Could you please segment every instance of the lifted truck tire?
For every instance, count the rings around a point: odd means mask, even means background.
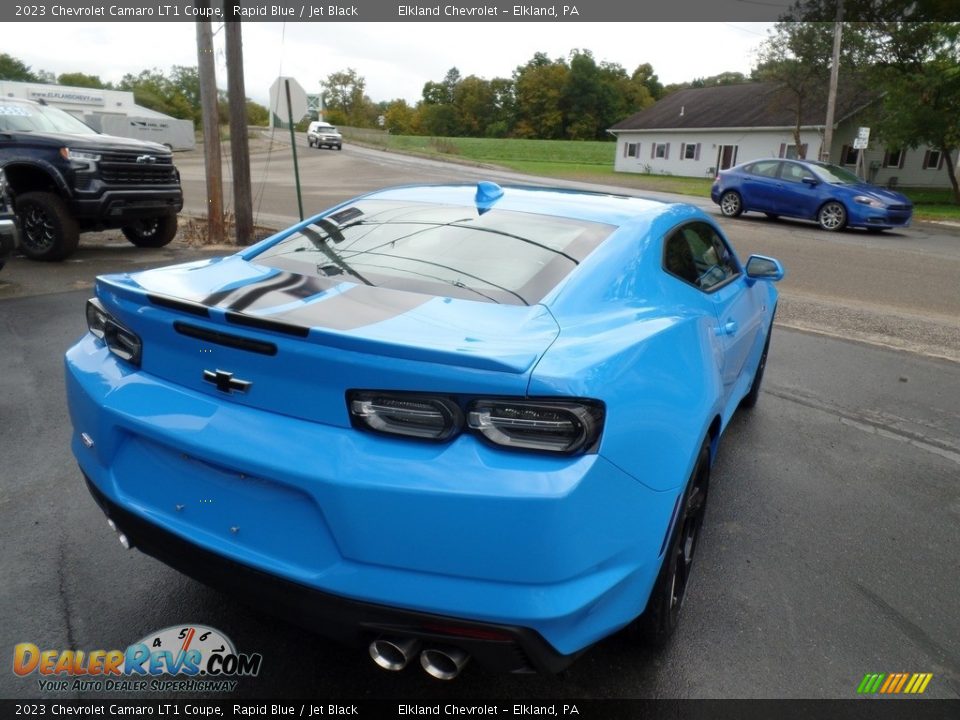
[[[79,229],[64,200],[56,194],[45,192],[27,192],[16,198],[16,213],[19,219],[21,228],[21,240],[20,249],[26,257],[34,260],[49,261],[59,261],[71,255],[77,248],[79,241]]]
[[[172,214],[139,220],[135,224],[123,227],[122,231],[127,240],[138,247],[151,248],[163,247],[172,241],[177,231],[177,216]]]

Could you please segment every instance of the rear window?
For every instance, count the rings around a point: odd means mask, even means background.
[[[258,254],[252,260],[258,264],[308,275],[428,294],[510,304],[527,305],[538,302],[614,230],[613,226],[531,213],[493,209],[480,211],[475,207],[372,200],[365,200],[332,214]]]

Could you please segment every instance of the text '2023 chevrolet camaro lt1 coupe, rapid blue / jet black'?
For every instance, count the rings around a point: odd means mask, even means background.
[[[391,188],[350,200],[229,257],[100,278],[85,310],[89,330],[66,355],[67,394],[74,429],[72,447],[90,490],[123,541],[215,587],[225,588],[332,637],[362,644],[381,668],[398,671],[415,658],[434,677],[454,678],[468,659],[500,671],[560,671],[592,644],[630,624],[652,643],[665,642],[676,626],[704,516],[711,467],[721,435],[737,408],[757,402],[783,268],[763,255],[741,262],[713,220],[696,207],[628,197],[484,183]]]

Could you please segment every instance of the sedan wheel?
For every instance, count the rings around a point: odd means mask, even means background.
[[[742,214],[743,210],[743,206],[741,196],[736,191],[727,191],[721,196],[719,205],[723,215],[727,217],[736,217]]]
[[[644,640],[658,646],[666,643],[678,625],[680,612],[689,583],[693,560],[697,547],[704,518],[710,475],[710,460],[709,439],[701,447],[696,465],[684,493],[679,516],[646,610],[639,620],[638,628]]]
[[[829,231],[838,231],[843,229],[847,223],[847,216],[845,208],[841,203],[834,201],[830,201],[823,205],[818,214],[818,222],[822,229]]]

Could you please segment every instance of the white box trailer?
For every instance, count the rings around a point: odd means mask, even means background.
[[[83,116],[83,121],[100,132],[114,136],[127,137],[163,144],[175,151],[194,149],[196,144],[193,121],[162,117],[140,117],[133,115],[125,115],[90,113]]]

